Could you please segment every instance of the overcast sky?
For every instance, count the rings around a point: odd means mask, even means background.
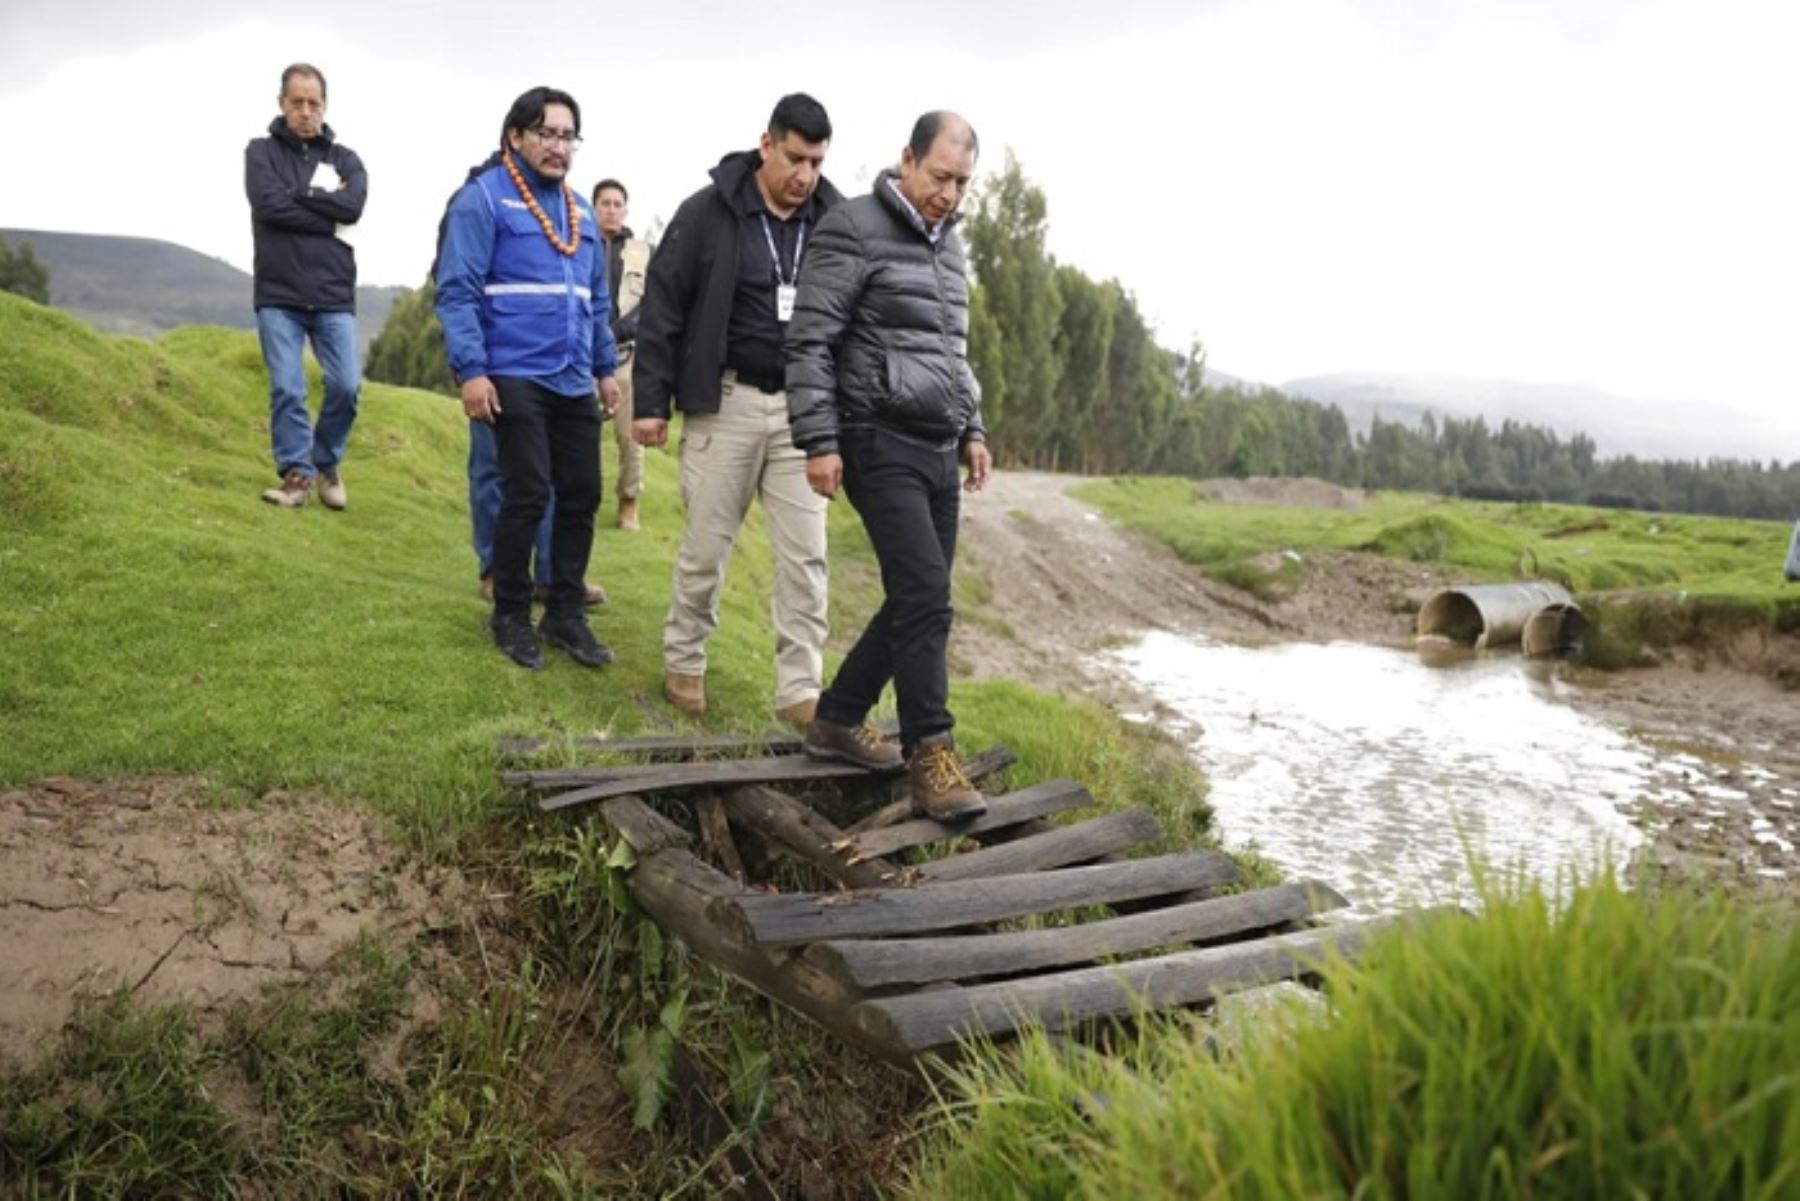
[[[15,151],[0,167],[0,225],[164,237],[249,267],[250,229],[242,188],[242,147],[273,118],[280,67],[305,58],[328,74],[331,125],[371,168],[371,198],[358,243],[363,283],[418,283],[445,197],[493,143],[510,98],[538,82],[567,88],[583,103],[586,140],[572,179],[624,178],[639,229],[671,212],[724,151],[750,146],[779,93],[804,88],[826,103],[837,129],[826,172],[851,191],[896,157],[914,116],[928,107],[959,108],[979,128],[991,170],[1009,148],[1049,196],[1052,252],[1098,278],[1117,277],[1136,294],[1168,346],[1202,339],[1216,368],[1268,381],[1345,370],[1432,372],[1585,385],[1761,415],[1782,458],[1800,458],[1800,4],[1792,0],[1258,0],[975,3],[945,11],[855,0],[787,4],[673,0],[621,9],[609,28],[606,5],[526,8],[489,3],[253,5],[202,0],[176,5],[67,0],[0,10],[0,123]]]

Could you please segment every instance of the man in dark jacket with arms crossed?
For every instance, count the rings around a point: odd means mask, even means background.
[[[316,480],[321,500],[331,509],[345,509],[348,498],[338,471],[357,411],[360,377],[355,319],[356,262],[346,231],[361,218],[367,195],[367,175],[359,156],[338,142],[326,121],[326,81],[317,67],[297,62],[282,72],[279,111],[266,137],[252,140],[246,148],[246,191],[252,210],[254,242],[254,302],[262,351],[270,374],[270,420],[273,456],[282,483],[261,493],[264,501],[291,509],[305,505]],[[303,352],[309,337],[324,373],[324,397],[316,426],[309,418]]]
[[[885,599],[819,702],[803,743],[807,753],[888,771],[906,765],[916,808],[933,819],[959,821],[982,814],[986,803],[965,776],[953,748],[946,653],[952,622],[950,582],[959,507],[958,459],[968,468],[964,490],[983,488],[992,465],[979,412],[979,389],[967,362],[968,288],[963,250],[952,228],[978,158],[978,142],[972,127],[953,113],[931,112],[918,119],[898,171],[883,171],[871,194],[846,202],[821,221],[800,279],[796,308],[786,339],[786,381],[793,440],[805,452],[810,486],[829,499],[842,487],[862,518],[881,567]],[[887,681],[895,682],[902,748],[880,741],[865,722]]]

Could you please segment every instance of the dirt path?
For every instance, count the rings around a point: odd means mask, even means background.
[[[954,671],[969,678],[1014,678],[1054,692],[1091,695],[1117,709],[1156,712],[1155,703],[1125,680],[1092,664],[1093,654],[1153,629],[1195,633],[1239,643],[1349,640],[1410,648],[1414,617],[1425,596],[1448,581],[1442,573],[1372,556],[1347,554],[1308,555],[1304,585],[1289,599],[1271,604],[1203,576],[1160,544],[1117,527],[1067,493],[1080,479],[1039,473],[1001,472],[985,492],[965,502],[960,544],[991,590],[978,615],[960,614],[952,650]],[[1690,763],[1685,797],[1644,803],[1637,819],[1653,836],[1648,862],[1681,877],[1723,882],[1751,893],[1800,891],[1800,696],[1753,671],[1695,661],[1613,674],[1565,669],[1569,702]],[[1342,504],[1342,490],[1313,481],[1292,481],[1292,488],[1229,489],[1220,498],[1251,503]],[[1733,663],[1766,668],[1800,660],[1800,638],[1748,653],[1736,647]]]

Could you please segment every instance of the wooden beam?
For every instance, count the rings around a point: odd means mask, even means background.
[[[685,848],[692,845],[692,837],[678,825],[653,810],[638,797],[628,796],[608,801],[602,807],[603,817],[641,857],[672,847]]]
[[[951,855],[919,866],[917,872],[920,883],[935,883],[1042,870],[1088,862],[1160,839],[1164,833],[1154,817],[1141,809],[1101,815],[1075,824],[1056,827],[1037,835],[976,851]]]
[[[748,878],[743,861],[732,837],[723,801],[715,792],[703,792],[694,800],[694,807],[700,830],[703,845],[726,873],[742,883]]]
[[[944,824],[927,818],[917,818],[852,836],[846,849],[851,857],[886,856],[903,849],[968,836],[976,836],[1036,818],[1093,804],[1094,799],[1085,787],[1068,780],[1053,780],[1010,793],[988,798],[988,810],[983,816],[958,826]]]
[[[502,754],[521,756],[552,750],[574,749],[647,758],[686,760],[702,755],[757,752],[768,756],[799,753],[802,739],[797,735],[781,731],[758,735],[716,734],[712,735],[653,735],[612,738],[585,736],[562,739],[535,739],[523,737],[500,737],[496,746]]]
[[[1315,881],[1297,881],[1274,887],[1079,925],[1058,928],[946,937],[829,941],[811,945],[805,957],[835,979],[865,991],[896,986],[1014,974],[1093,961],[1105,957],[1221,939],[1273,928],[1349,904],[1330,887]]]
[[[899,875],[896,868],[882,858],[853,862],[832,847],[845,841],[843,832],[823,816],[796,799],[768,787],[756,786],[733,789],[724,796],[724,810],[730,820],[761,835],[764,839],[783,847],[845,888],[875,888],[891,882]]]
[[[875,774],[855,765],[818,761],[801,754],[754,759],[729,759],[712,761],[608,768],[556,769],[555,773],[516,773],[532,778],[522,786],[542,792],[559,792],[538,801],[540,810],[552,811],[621,795],[699,788],[728,788],[750,784],[870,777]]]
[[[1116,863],[898,889],[891,888],[840,894],[751,894],[725,898],[712,908],[716,921],[745,931],[746,940],[765,947],[788,946],[836,938],[878,937],[976,925],[1032,914],[1225,885],[1239,878],[1237,866],[1223,854],[1202,850]]]
[[[1111,965],[971,987],[910,993],[861,1002],[855,1009],[856,1022],[873,1039],[916,1055],[949,1048],[970,1035],[1004,1036],[1028,1021],[1054,1032],[1103,1018],[1126,1017],[1147,1010],[1207,1002],[1231,991],[1311,974],[1328,953],[1352,956],[1371,933],[1392,921],[1378,919],[1350,926],[1338,926]]]

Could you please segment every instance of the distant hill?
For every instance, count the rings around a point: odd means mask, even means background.
[[[1565,438],[1579,432],[1593,438],[1602,456],[1634,455],[1643,458],[1684,460],[1725,457],[1759,460],[1800,458],[1800,427],[1772,428],[1768,420],[1739,415],[1718,407],[1628,398],[1586,386],[1394,373],[1341,373],[1291,380],[1279,385],[1284,393],[1340,406],[1354,431],[1366,432],[1375,416],[1416,427],[1427,412],[1464,419],[1482,416],[1493,429],[1508,419],[1549,428]]]
[[[255,329],[251,275],[225,262],[171,242],[143,238],[0,229],[10,247],[29,240],[37,257],[51,270],[51,303],[108,332],[153,337],[183,325],[208,324],[248,330]],[[395,300],[406,288],[365,286],[358,289],[358,332],[364,348],[382,328]]]

